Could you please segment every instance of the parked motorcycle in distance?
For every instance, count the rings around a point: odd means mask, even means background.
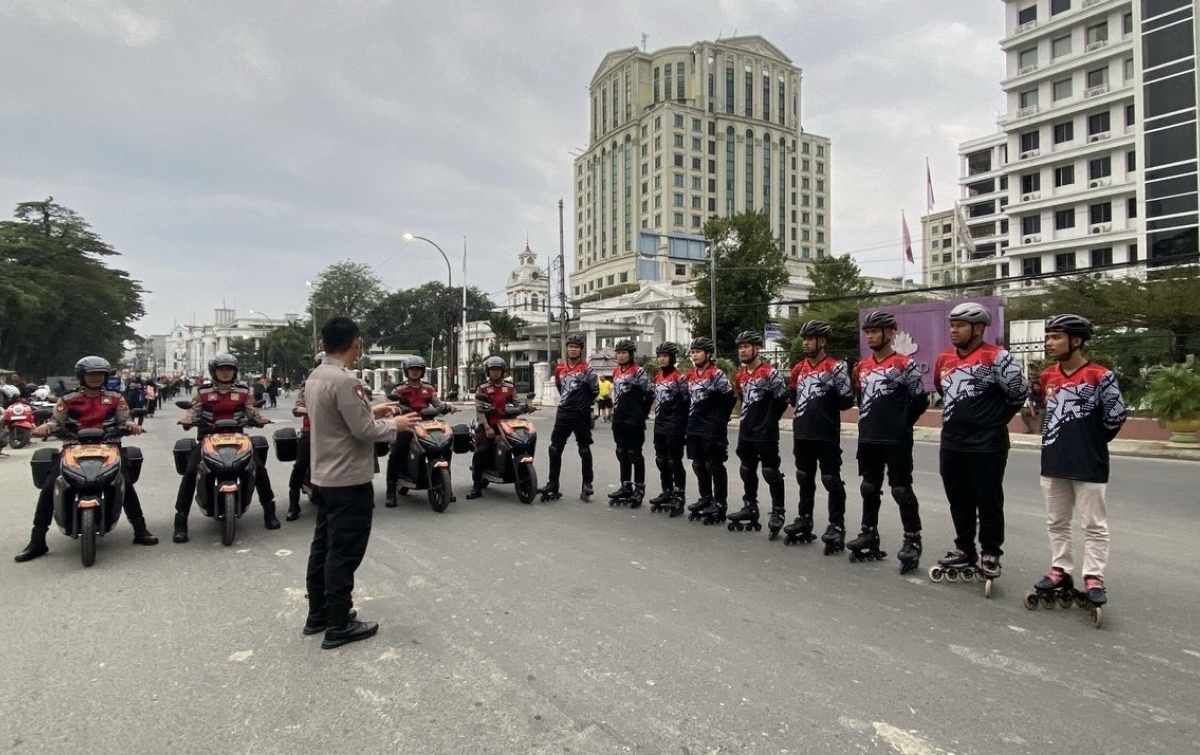
[[[488,464],[482,471],[483,483],[513,484],[518,498],[523,504],[531,504],[536,496],[538,488],[534,459],[537,437],[536,429],[531,421],[518,417],[535,410],[529,402],[535,394],[529,393],[525,405],[505,407],[505,418],[499,422],[494,443],[494,452],[490,455]]]
[[[452,455],[470,452],[470,428],[465,424],[451,425],[437,417],[456,410],[445,404],[441,409],[431,406],[424,409],[419,413],[422,421],[413,427],[410,447],[405,449],[406,461],[397,480],[397,492],[412,490],[426,490],[431,510],[439,513],[444,512],[454,497],[452,487],[450,468]]]
[[[65,441],[62,449],[43,447],[34,452],[31,462],[33,482],[38,489],[42,488],[56,460],[60,460],[60,473],[54,488],[54,519],[62,534],[81,541],[82,566],[89,567],[95,563],[98,538],[111,531],[120,519],[127,484],[135,484],[140,474],[142,459],[140,448],[129,446],[124,448],[130,477],[126,479],[122,463],[122,446],[120,438],[129,433],[124,427],[86,429],[73,432],[63,427],[53,434]]]
[[[14,449],[21,449],[29,444],[32,437],[31,433],[35,426],[34,411],[29,402],[23,397],[10,402],[4,411],[3,422],[8,432],[9,438],[9,445]]]
[[[195,500],[203,515],[221,522],[222,544],[229,547],[235,541],[237,521],[248,509],[254,486],[256,465],[265,463],[269,446],[265,437],[247,435],[244,428],[255,425],[246,421],[232,420],[220,420],[214,423],[199,421],[192,426],[202,431],[200,457],[197,473]],[[177,474],[186,474],[188,459],[196,447],[198,441],[189,437],[177,441],[173,451]],[[190,401],[177,401],[176,405],[184,410],[192,408]]]

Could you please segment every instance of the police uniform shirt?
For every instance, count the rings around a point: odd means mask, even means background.
[[[397,434],[391,418],[374,419],[367,396],[360,382],[336,360],[327,357],[310,374],[305,384],[305,399],[311,427],[311,481],[317,487],[343,487],[370,483],[375,473],[374,443],[382,441],[392,442]]]

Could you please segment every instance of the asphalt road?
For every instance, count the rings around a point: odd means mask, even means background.
[[[456,459],[457,502],[435,515],[416,493],[385,510],[378,477],[375,527],[355,595],[361,614],[382,624],[377,638],[329,652],[299,632],[306,612],[303,576],[313,513],[270,533],[252,509],[233,547],[221,547],[216,523],[194,514],[190,544],[169,542],[176,480],[168,449],[180,434],[173,409],[147,421],[150,433],[136,440],[148,457],[139,488],[158,547],[133,547],[127,522],[102,540],[96,567],[82,569],[77,545],[52,529],[50,555],[23,565],[10,560],[25,543],[35,498],[24,450],[0,459],[0,601],[7,617],[0,677],[0,752],[9,753],[655,753],[1175,753],[1200,751],[1196,690],[1200,688],[1199,573],[1189,562],[1199,531],[1196,467],[1186,462],[1117,458],[1109,493],[1113,548],[1109,576],[1111,602],[1099,631],[1084,610],[1026,611],[1020,597],[1049,564],[1035,452],[1013,451],[1007,479],[1008,540],[1004,575],[989,601],[978,584],[931,584],[921,571],[900,577],[895,559],[862,565],[822,555],[819,544],[799,547],[640,510],[612,509],[599,500],[616,485],[609,426],[597,428],[598,501],[575,501],[578,458],[568,452],[562,501],[522,506],[509,487],[492,486],[479,501],[466,501],[467,458]],[[952,529],[936,472],[936,447],[918,443],[916,488],[925,521],[926,565],[950,545]],[[886,499],[880,526],[892,555],[902,535],[895,507]],[[282,499],[287,468],[272,459],[269,469]],[[541,477],[550,415],[539,416]],[[853,479],[848,519],[853,530],[859,510]],[[789,482],[789,518],[795,514],[795,483]],[[740,499],[740,480],[732,473],[731,500]]]

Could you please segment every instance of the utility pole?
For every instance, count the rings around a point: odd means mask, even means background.
[[[565,257],[564,205],[564,201],[561,197],[558,204],[559,211],[560,239],[558,258],[559,272],[559,290],[560,310],[559,337],[560,355],[565,355],[565,344],[567,331],[568,313],[566,294]]]

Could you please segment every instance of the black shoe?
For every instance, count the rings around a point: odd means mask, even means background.
[[[302,631],[305,636],[310,636],[327,630],[326,615],[323,611],[319,613],[310,613],[307,618],[306,622]],[[357,610],[352,607],[348,613],[348,621],[354,621],[357,616]]]
[[[187,515],[175,514],[174,531],[172,539],[174,543],[186,543],[189,541],[187,525]]]
[[[351,620],[341,627],[328,627],[321,645],[322,649],[333,649],[351,643],[367,639],[373,636],[377,633],[379,626],[377,622],[360,622],[356,620]]]
[[[386,482],[385,493],[385,507],[390,508],[394,508],[397,506],[396,493],[396,482],[392,481]]]
[[[48,553],[48,547],[46,543],[46,531],[35,528],[31,534],[31,539],[27,546],[14,557],[14,561],[20,563],[29,561]]]
[[[153,536],[146,527],[144,519],[138,519],[130,521],[134,531],[134,535],[133,544],[139,545],[150,546],[156,545],[159,542],[157,537]]]
[[[286,521],[294,521],[301,516],[301,510],[298,504],[293,507],[290,505],[285,517]]]
[[[263,503],[264,521],[264,525],[267,530],[277,530],[281,528],[281,524],[276,515],[274,500]]]
[[[481,488],[477,485],[473,485],[469,491],[466,495],[466,499],[471,500],[480,498],[482,494]]]

